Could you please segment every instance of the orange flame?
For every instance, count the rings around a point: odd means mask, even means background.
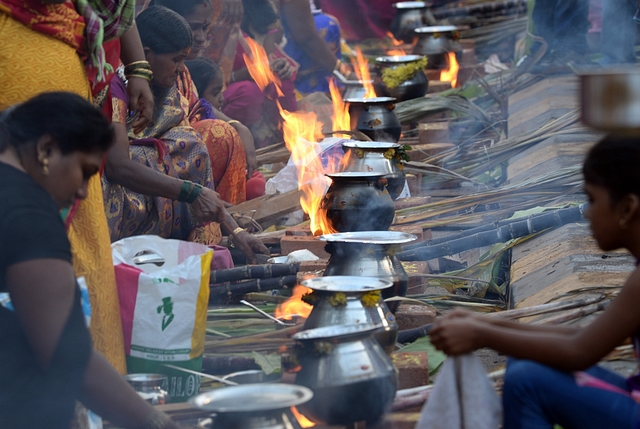
[[[274,312],[275,317],[290,321],[295,314],[305,318],[309,316],[313,307],[302,300],[302,296],[308,293],[312,292],[312,290],[300,285],[296,285],[293,290],[291,297],[277,306]]]
[[[440,80],[447,82],[451,82],[452,89],[457,86],[457,82],[459,67],[456,57],[455,53],[449,51],[448,56],[448,61],[449,65],[447,69],[441,71]]]
[[[404,42],[397,40],[390,31],[387,31],[386,34],[387,38],[389,38],[391,42],[394,46],[399,46],[403,44]]]
[[[300,200],[301,205],[305,213],[309,214],[311,222],[311,230],[316,235],[337,232],[328,225],[325,214],[320,211],[320,203],[330,183],[330,179],[324,176],[324,172],[337,172],[336,165],[330,165],[324,168],[321,163],[317,162],[320,149],[316,142],[323,138],[322,129],[323,124],[319,122],[315,113],[302,111],[290,112],[282,108],[281,104],[276,100],[280,115],[283,121],[282,127],[284,140],[287,148],[291,153],[292,160],[298,167],[298,187],[303,193]],[[260,88],[264,89],[271,83],[275,84],[278,94],[282,94],[279,80],[270,70],[266,53],[263,47],[247,38],[251,56],[244,55],[249,73]]]
[[[302,428],[307,428],[315,426],[315,423],[312,422],[299,412],[296,407],[291,407],[291,410],[293,414]]]
[[[332,101],[334,113],[332,117],[332,131],[350,130],[350,116],[348,110],[348,106],[344,102],[335,82],[335,79],[330,79],[329,84],[330,94]]]
[[[362,81],[366,92],[364,98],[375,98],[376,94],[372,82],[371,77],[368,66],[368,61],[364,57],[361,50],[358,48],[356,48],[356,58],[351,60],[358,80]]]

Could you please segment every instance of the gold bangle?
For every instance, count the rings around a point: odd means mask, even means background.
[[[136,61],[125,65],[125,68],[129,68],[135,66],[141,65],[145,67],[146,68],[150,68],[150,66],[149,62],[145,60],[140,60],[142,61]]]
[[[243,232],[246,230],[240,227],[236,227],[230,235],[235,236],[241,232]]]
[[[237,120],[231,120],[227,121],[227,124],[231,125],[236,124],[240,124],[241,122]]]

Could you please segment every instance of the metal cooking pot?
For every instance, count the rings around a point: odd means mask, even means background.
[[[428,60],[427,69],[446,69],[448,66],[448,53],[451,52],[458,54],[462,52],[462,47],[458,41],[459,35],[457,26],[433,26],[429,27],[424,27],[413,30],[419,38],[412,53],[427,56]]]
[[[584,124],[597,129],[610,132],[640,132],[640,69],[635,67],[618,68],[584,72],[579,73],[581,84],[581,119]]]
[[[398,246],[417,240],[415,235],[394,231],[364,231],[323,235],[318,238],[329,243],[324,249],[331,255],[324,273],[325,276],[362,276],[375,277],[393,282],[393,287],[382,290],[383,299],[395,296],[405,296],[408,285],[408,277],[402,265],[395,255]],[[394,313],[400,302],[392,302],[387,304],[388,308]]]
[[[381,298],[380,291],[388,289],[393,285],[391,281],[370,277],[344,276],[326,276],[306,280],[301,282],[302,285],[313,290],[312,298],[313,308],[304,325],[304,329],[310,329],[328,326],[343,325],[362,323],[379,326],[373,335],[385,351],[389,354],[393,352],[396,343],[398,328],[395,318]],[[345,301],[339,301],[339,294],[343,297]]]
[[[348,109],[350,116],[350,123],[351,129],[360,131],[375,141],[399,142],[402,129],[401,125],[394,111],[396,98],[391,97],[377,97],[373,98],[345,98],[344,102],[349,103]]]
[[[339,169],[343,172],[372,172],[383,173],[388,182],[387,189],[393,201],[398,198],[405,186],[406,176],[401,165],[397,150],[402,146],[398,144],[387,142],[375,142],[349,141],[342,144],[342,147],[345,153],[344,162],[340,164]]]
[[[390,25],[390,30],[394,37],[407,43],[411,43],[415,36],[413,29],[430,25],[434,25],[436,21],[429,8],[432,4],[420,1],[407,1],[393,4],[393,7],[396,8],[396,13]]]
[[[397,375],[393,364],[373,336],[376,326],[364,325],[344,325],[319,328],[299,332],[293,336],[296,345],[295,352],[296,358],[301,367],[296,376],[296,383],[310,388],[314,393],[314,398],[300,407],[304,415],[317,422],[322,422],[333,425],[347,425],[359,421],[367,421],[367,427],[373,426],[390,408],[397,388]]]
[[[142,398],[153,405],[162,405],[170,401],[170,397],[167,391],[168,389],[168,378],[165,374],[143,373],[135,373],[123,376],[125,379]]]
[[[388,88],[381,78],[382,74],[385,69],[394,69],[420,60],[424,57],[421,55],[406,55],[402,56],[385,56],[376,58],[376,70],[379,77],[374,85],[377,94],[396,98],[398,101],[402,101],[422,97],[427,93],[428,87],[428,80],[425,74],[420,70],[416,72],[413,76],[403,82],[395,88]]]

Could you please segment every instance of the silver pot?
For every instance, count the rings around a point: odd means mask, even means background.
[[[246,370],[229,374],[221,378],[222,379],[239,384],[251,384],[271,382],[277,382],[280,378],[280,373],[273,373],[268,375],[261,370]]]
[[[394,69],[420,60],[424,57],[421,55],[406,55],[402,56],[385,56],[376,58],[376,67],[377,73],[380,78],[376,79],[375,88],[377,94],[396,98],[398,101],[402,101],[422,97],[427,93],[428,87],[428,80],[425,74],[421,71],[416,72],[413,76],[403,82],[395,88],[388,88],[381,79],[382,74],[385,69]]]
[[[394,231],[368,231],[364,232],[343,233],[323,235],[318,238],[329,243],[324,250],[331,254],[324,276],[365,276],[388,280],[393,283],[393,287],[382,290],[383,299],[395,296],[405,296],[408,285],[408,277],[402,265],[395,255],[396,247],[417,240],[415,235]],[[393,312],[399,307],[399,302],[393,302],[386,305]]]
[[[312,329],[295,334],[293,338],[296,343],[295,355],[301,367],[296,376],[296,383],[310,388],[314,393],[314,398],[300,407],[305,416],[317,422],[339,425],[346,425],[363,420],[367,422],[367,427],[372,426],[390,409],[397,387],[397,373],[389,358],[372,335],[378,327],[367,325],[344,325]]]
[[[387,353],[391,354],[395,347],[398,330],[398,326],[394,316],[380,297],[370,299],[384,290],[392,286],[392,281],[369,277],[343,276],[326,276],[302,281],[302,285],[313,290],[313,308],[304,325],[304,329],[310,329],[331,326],[363,323],[377,326],[374,336]],[[345,299],[343,303],[335,303],[336,298],[341,293]]]
[[[600,130],[612,132],[622,132],[629,131],[640,132],[640,70],[636,67],[627,67],[579,73],[581,84],[581,119],[584,124]]]
[[[436,21],[429,8],[432,4],[420,1],[407,1],[393,4],[393,7],[396,8],[396,13],[390,25],[390,30],[394,37],[407,43],[411,43],[415,37],[414,29],[430,25],[434,25]]]
[[[392,97],[376,97],[374,98],[345,98],[344,102],[349,103],[348,109],[350,116],[350,122],[351,130],[356,130],[360,131],[375,141],[384,141],[397,143],[400,138],[402,130],[401,124],[394,111],[396,99]]]
[[[427,69],[444,69],[448,67],[448,53],[451,52],[458,54],[462,52],[462,47],[458,41],[459,36],[457,27],[453,26],[433,26],[429,27],[416,28],[414,31],[418,37],[418,41],[414,47],[413,54],[426,55],[428,59]]]
[[[123,376],[125,379],[142,398],[153,405],[162,405],[169,402],[170,398],[168,392],[168,378],[165,374],[142,373],[135,373]]]
[[[263,384],[250,384],[223,388],[210,391],[192,398],[188,401],[193,407],[214,413],[213,417],[213,429],[302,429],[290,408],[301,405],[313,397],[313,392],[309,389],[302,386],[286,384],[265,383]]]
[[[345,89],[343,96],[343,100],[345,98],[363,98],[366,94],[366,90],[363,84],[363,81],[359,80],[350,80],[343,82]],[[367,81],[372,83],[374,81]]]
[[[396,143],[384,142],[347,141],[342,146],[345,153],[344,162],[340,164],[339,169],[343,172],[372,172],[383,173],[388,182],[387,189],[393,201],[398,198],[405,186],[406,175],[401,168],[401,164],[396,151],[402,146]]]

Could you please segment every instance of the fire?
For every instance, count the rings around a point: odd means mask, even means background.
[[[386,34],[387,38],[389,38],[391,42],[394,46],[399,46],[403,44],[403,42],[396,39],[390,31],[387,31]]]
[[[441,71],[440,80],[442,81],[451,82],[452,89],[457,86],[457,82],[459,67],[456,57],[455,53],[451,52],[448,52],[448,63],[449,65],[447,69]]]
[[[302,428],[307,428],[315,426],[315,423],[312,422],[299,412],[296,407],[291,407],[291,410],[293,414]]]
[[[277,306],[274,312],[275,317],[286,320],[291,320],[295,314],[305,318],[309,316],[313,307],[302,300],[302,296],[308,293],[312,292],[312,290],[300,285],[296,285],[293,290],[291,297]]]
[[[332,131],[350,130],[350,116],[348,111],[348,107],[344,102],[342,97],[333,78],[329,82],[330,95],[332,100],[334,113],[332,117]]]
[[[274,83],[277,89],[278,96],[283,96],[281,89],[281,81],[272,71],[269,65],[269,59],[263,47],[250,38],[245,38],[246,43],[248,44],[251,51],[251,56],[243,54],[244,59],[250,74],[260,89],[264,91],[264,90],[270,83]]]
[[[364,57],[361,50],[358,48],[356,48],[356,58],[351,60],[358,80],[362,81],[364,87],[366,92],[364,98],[375,98],[376,96],[375,90],[374,90],[368,66],[368,61]]]

